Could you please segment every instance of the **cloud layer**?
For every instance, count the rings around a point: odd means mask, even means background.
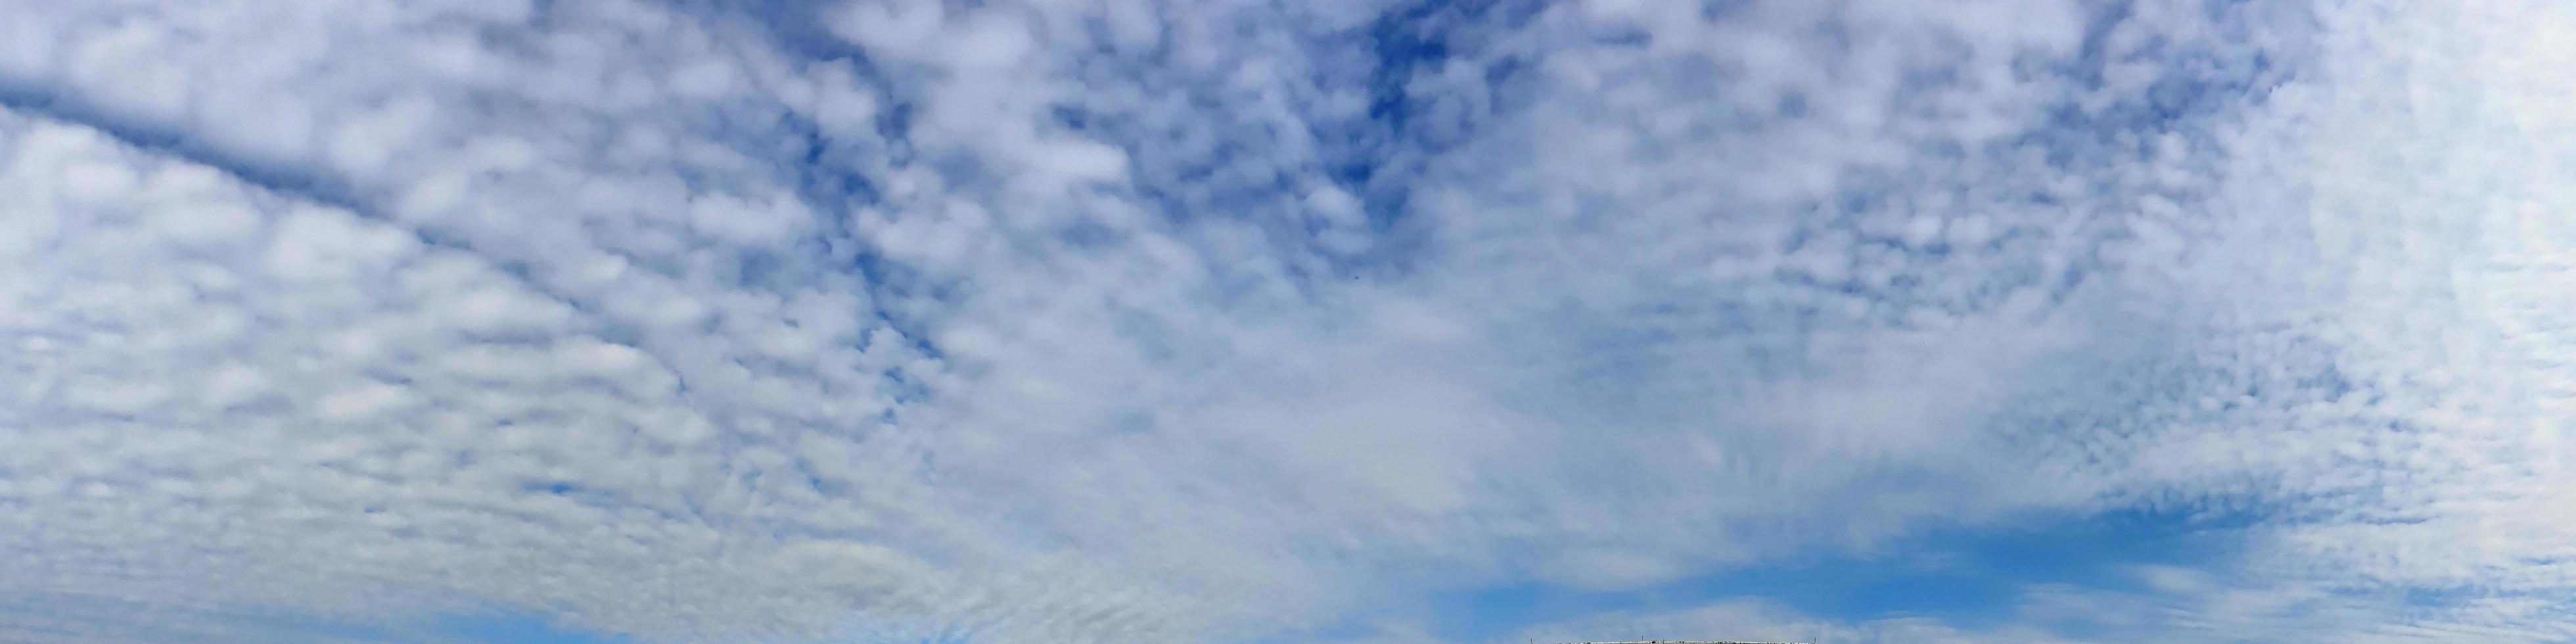
[[[1421,639],[1426,595],[1501,583],[1631,592],[1784,556],[1881,552],[1930,527],[2000,530],[2138,511],[2203,521],[2225,546],[2193,566],[2136,566],[2117,588],[2032,583],[1998,626],[1818,617],[1757,599],[1530,625],[1513,638],[1733,634],[1857,641],[2568,640],[2576,414],[2575,219],[2576,126],[2569,8],[2402,3],[1712,2],[1277,3],[575,0],[0,2],[0,637],[37,641],[327,639],[312,624],[372,624],[427,634],[449,616],[508,612],[657,641],[1233,641]]]

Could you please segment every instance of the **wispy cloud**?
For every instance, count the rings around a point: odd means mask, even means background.
[[[2576,277],[2569,107],[2567,8],[2362,2],[1487,2],[818,1],[0,2],[0,636],[38,641],[312,638],[294,620],[395,624],[500,610],[655,640],[1266,641],[1339,637],[1438,638],[1411,613],[1423,594],[1502,583],[1630,592],[1781,556],[1879,552],[1930,526],[1974,529],[2142,510],[2223,519],[2224,554],[2103,588],[2032,583],[1997,625],[1807,614],[1758,597],[1528,625],[1523,637],[1722,630],[1849,641],[2129,641],[2246,632],[2271,640],[2567,639],[2572,315],[2559,302]]]

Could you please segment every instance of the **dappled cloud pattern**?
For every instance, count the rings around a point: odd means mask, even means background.
[[[2221,545],[2188,566],[2138,566],[2120,587],[2032,583],[1993,624],[1812,616],[1758,597],[1520,625],[1509,639],[1723,632],[1854,641],[2544,641],[2576,638],[2576,181],[2576,7],[2544,2],[1637,1],[857,0],[0,0],[0,640],[45,642],[426,640],[455,616],[514,615],[647,641],[1108,642],[1428,641],[1422,596],[1501,583],[1626,592],[1791,555],[1877,552],[1912,533],[2152,512],[2198,521]]]

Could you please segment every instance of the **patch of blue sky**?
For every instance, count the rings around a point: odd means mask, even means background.
[[[124,113],[55,88],[0,79],[0,110],[12,110],[92,128],[135,148],[214,168],[246,184],[324,205],[365,213],[363,198],[340,178],[303,169],[253,151],[230,149],[191,137],[179,129]]]
[[[434,627],[434,633],[440,637],[495,644],[631,644],[634,640],[624,636],[584,632],[559,626],[542,619],[521,615],[496,615],[492,616],[457,617],[440,620]]]
[[[1489,641],[1533,625],[1614,611],[1651,612],[1748,599],[1774,602],[1823,619],[1855,621],[1913,617],[1935,618],[1955,626],[1977,628],[2011,623],[2017,601],[2027,589],[2051,583],[2101,590],[2141,590],[2143,583],[2134,572],[2141,566],[2190,566],[2226,558],[2224,531],[2241,524],[2238,516],[2213,520],[2204,514],[2131,510],[2077,518],[2061,517],[2025,525],[1959,526],[1922,531],[1861,555],[1840,549],[1770,561],[1639,589],[1605,592],[1531,583],[1512,583],[1448,592],[1432,601],[1429,632],[1452,641]]]
[[[391,642],[471,642],[483,644],[631,644],[636,641],[623,635],[590,632],[558,624],[533,616],[515,613],[449,615],[385,624],[373,624],[305,618],[271,617],[257,620],[287,641],[294,641],[296,637],[324,638],[333,641]]]

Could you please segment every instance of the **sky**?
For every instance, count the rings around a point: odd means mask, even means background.
[[[685,642],[1389,644],[1674,639],[1888,642],[2576,642],[2576,103],[2576,4],[2530,0],[1814,0],[0,0],[0,642]]]

